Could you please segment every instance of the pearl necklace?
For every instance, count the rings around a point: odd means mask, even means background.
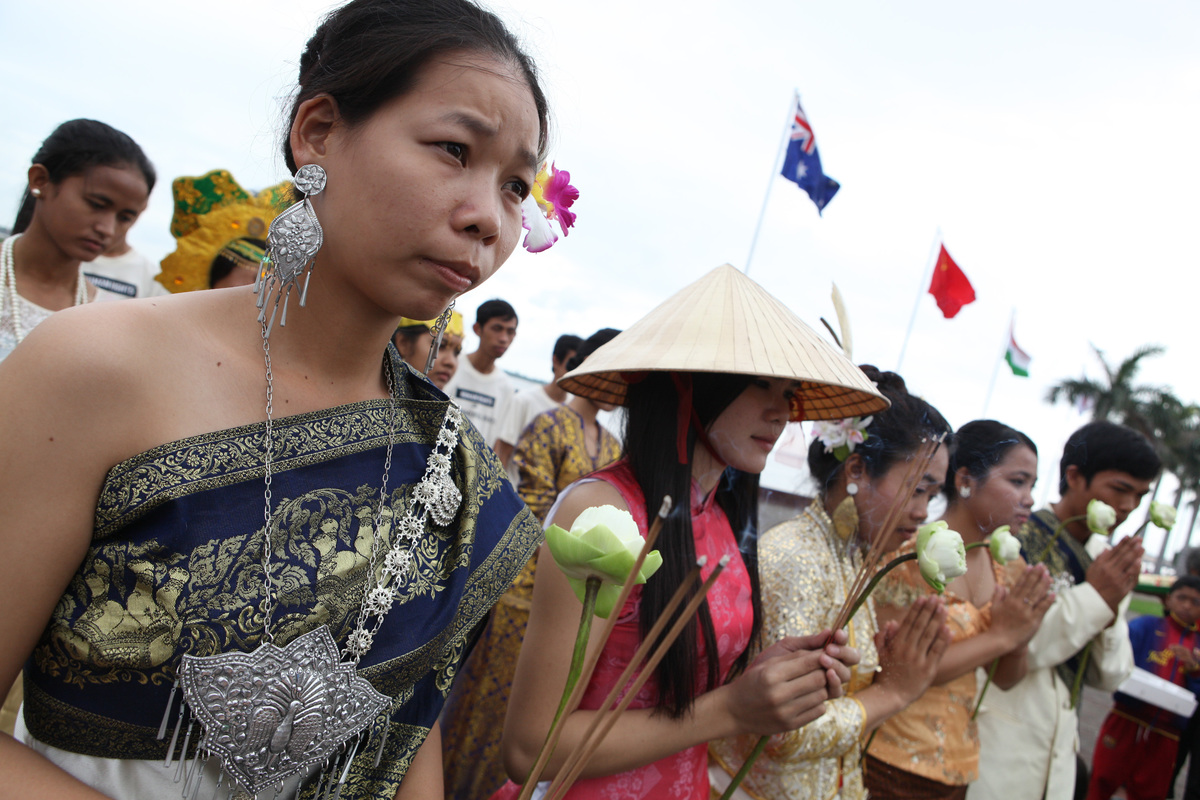
[[[12,329],[16,342],[20,343],[28,332],[23,327],[16,283],[15,272],[14,243],[23,234],[13,234],[0,245],[0,295],[10,308]],[[88,302],[87,283],[81,263],[76,285],[74,305],[78,306]]]

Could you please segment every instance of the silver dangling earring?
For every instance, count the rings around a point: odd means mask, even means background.
[[[433,341],[425,363],[424,374],[428,375],[435,361],[440,348],[444,332],[449,322],[456,302],[452,300],[449,305],[436,320],[434,328],[432,332],[433,337]]]
[[[961,498],[966,499],[971,496],[971,491],[969,487],[964,486],[959,489],[959,494]]]
[[[305,197],[284,211],[271,222],[267,237],[267,257],[271,266],[269,271],[264,266],[260,270],[253,290],[260,295],[256,306],[261,309],[257,320],[266,327],[264,336],[268,336],[282,300],[281,327],[286,325],[287,304],[293,287],[304,272],[305,278],[299,301],[300,306],[305,306],[308,284],[316,256],[323,243],[323,232],[310,200],[311,196],[318,194],[325,188],[327,177],[323,168],[316,164],[307,164],[298,169],[294,178],[295,189]],[[270,320],[266,320],[266,302],[271,293],[274,297]]]
[[[856,482],[849,482],[846,487],[846,491],[849,496],[853,497],[858,494],[859,488]]]
[[[441,526],[449,526],[454,520],[462,501],[462,495],[450,476],[448,465],[446,469],[438,469],[432,478],[437,488],[436,499],[427,505],[427,510],[434,523]],[[438,317],[432,330],[433,340],[425,365],[424,373],[428,375],[439,351],[444,332],[450,320],[455,303],[452,299],[448,307]]]

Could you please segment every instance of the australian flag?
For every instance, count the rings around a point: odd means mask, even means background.
[[[840,183],[824,175],[812,128],[800,104],[798,92],[795,97],[794,112],[789,141],[781,173],[786,178],[794,182],[808,193],[820,213],[840,188]]]

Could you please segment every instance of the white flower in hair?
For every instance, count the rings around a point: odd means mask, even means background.
[[[834,454],[838,461],[844,461],[855,449],[857,445],[862,443],[870,437],[866,430],[873,420],[873,416],[853,417],[840,420],[826,421],[818,421],[813,423],[812,435],[823,443],[825,452]]]

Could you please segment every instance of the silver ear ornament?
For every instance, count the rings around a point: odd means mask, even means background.
[[[318,194],[325,188],[327,177],[323,168],[316,164],[307,164],[298,169],[294,178],[295,189],[305,197],[281,213],[271,222],[267,237],[267,258],[270,262],[270,269],[261,268],[253,290],[259,295],[257,306],[261,310],[257,320],[265,324],[268,337],[281,302],[283,306],[280,326],[286,326],[287,306],[291,291],[303,273],[304,280],[299,299],[300,306],[305,306],[308,284],[315,258],[323,243],[323,232],[310,200],[311,196]],[[266,316],[269,295],[274,297],[269,322]]]
[[[430,372],[438,354],[445,330],[450,320],[456,302],[452,300],[449,305],[436,320],[432,333],[433,339],[423,372],[426,376]]]

